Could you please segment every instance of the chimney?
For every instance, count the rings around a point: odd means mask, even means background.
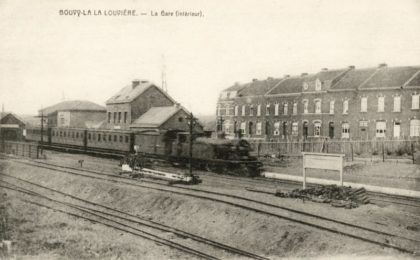
[[[268,79],[266,80],[273,80],[274,78],[270,76],[266,78]]]
[[[258,79],[257,78],[253,78],[252,81],[252,82],[256,82]]]
[[[134,79],[132,82],[132,89],[134,89],[140,84],[140,80],[138,79]]]
[[[348,66],[349,69],[355,69],[355,66],[353,65]]]
[[[303,73],[302,72],[301,77],[307,76],[309,74],[307,73]]]
[[[323,68],[320,70],[324,71],[328,71],[328,68]]]
[[[387,64],[385,63],[380,63],[378,66],[378,68],[387,67]]]

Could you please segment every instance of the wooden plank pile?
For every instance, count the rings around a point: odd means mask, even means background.
[[[304,200],[308,200],[321,203],[328,203],[332,206],[337,207],[342,207],[348,209],[355,208],[363,204],[369,204],[369,199],[364,188],[354,189],[350,187],[333,185],[325,185],[306,189],[295,189],[289,192],[276,191],[275,196],[279,197],[292,198],[298,198]]]

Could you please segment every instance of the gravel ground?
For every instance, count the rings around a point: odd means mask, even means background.
[[[70,193],[74,195],[114,207],[203,236],[273,258],[342,257],[405,257],[392,250],[384,249],[348,238],[324,232],[276,218],[254,213],[225,205],[161,192],[157,192],[73,177],[62,174],[56,174],[51,171],[0,161],[3,165],[8,163],[7,172],[32,181]],[[19,196],[11,192],[7,192],[8,213],[14,220],[12,225],[12,239],[18,241],[15,252],[20,258],[57,259],[113,259],[119,257],[126,259],[165,259],[171,258],[176,259],[188,257],[173,250],[102,226],[84,222],[62,214],[29,206],[18,200]],[[239,185],[235,186],[226,181],[218,181],[214,179],[204,179],[203,185],[195,186],[204,189],[231,193],[334,218],[419,239],[420,215],[402,211],[391,206],[383,208],[373,205],[363,206],[354,210],[333,209],[327,205],[288,199],[281,199],[267,195],[248,192]],[[84,168],[108,171],[112,169],[118,170],[117,161],[78,155],[64,155],[56,153],[47,155],[47,162],[78,166],[78,159],[84,159]]]

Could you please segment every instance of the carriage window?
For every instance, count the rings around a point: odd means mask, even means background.
[[[60,137],[62,137],[62,131],[60,131]]]
[[[88,133],[88,140],[91,140],[91,135],[92,134]]]
[[[106,141],[106,135],[104,133],[103,137],[103,141]]]
[[[75,136],[73,131],[72,134],[72,138],[76,137]]]
[[[98,134],[98,141],[101,141],[101,134]]]
[[[122,142],[123,142],[123,136],[119,136],[119,141]]]
[[[83,138],[84,137],[83,133],[80,133],[80,138]]]
[[[117,136],[115,134],[114,136],[114,142],[118,141],[117,140]]]
[[[79,134],[80,133],[76,132],[76,138],[79,138]]]
[[[112,135],[109,135],[108,137],[108,141],[112,141]]]
[[[66,137],[66,133],[65,130],[63,136]]]
[[[126,137],[125,135],[125,142],[128,143],[128,139],[129,140],[127,135]]]

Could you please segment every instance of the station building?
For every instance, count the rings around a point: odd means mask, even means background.
[[[298,76],[292,76],[286,75],[281,78],[268,78],[264,80],[255,79],[251,82],[244,84],[237,83],[221,92],[217,106],[218,130],[223,132],[229,139],[239,134],[246,139],[277,140],[298,140],[310,138],[319,138],[365,140],[380,138],[397,139],[418,138],[420,134],[420,110],[419,106],[420,88],[420,66],[389,67],[385,64],[381,64],[377,67],[357,69],[352,65],[346,68],[329,70],[325,68],[314,74],[303,73]]]
[[[147,80],[141,80],[135,79],[128,85],[123,88],[112,97],[106,101],[107,120],[104,126],[109,129],[118,129],[144,131],[169,131],[173,130],[182,131],[188,131],[189,127],[187,117],[190,113],[164,91],[160,88]],[[200,123],[196,123],[194,130],[202,133],[203,129]]]

